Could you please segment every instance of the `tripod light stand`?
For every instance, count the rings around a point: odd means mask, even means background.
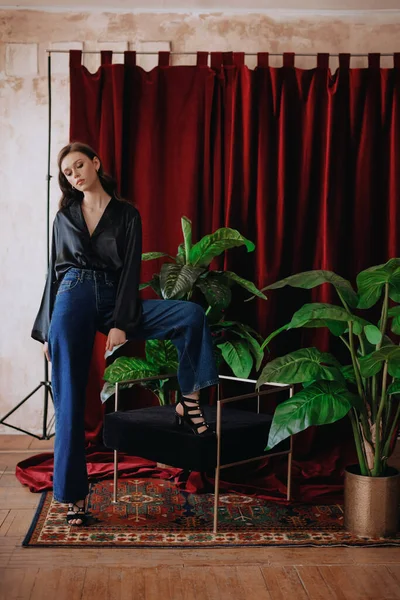
[[[18,431],[22,432],[38,439],[50,439],[55,433],[48,433],[54,422],[54,415],[48,424],[48,415],[49,395],[53,401],[51,383],[49,380],[49,366],[46,358],[44,355],[44,380],[40,382],[38,386],[4,416],[0,419],[0,423]],[[36,393],[43,388],[43,422],[42,435],[40,436],[18,427],[5,422],[6,419],[16,411]],[[47,219],[46,223],[47,245],[47,270],[48,270],[50,259],[50,248],[49,237],[50,223],[49,219],[50,207],[50,182],[51,178],[50,171],[51,131],[51,54],[48,55],[48,96],[49,100],[48,111],[48,150],[47,173]]]

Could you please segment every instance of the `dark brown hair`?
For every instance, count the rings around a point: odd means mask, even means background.
[[[81,201],[83,198],[83,192],[73,188],[66,178],[61,168],[61,164],[64,158],[69,154],[73,152],[79,152],[85,155],[92,160],[96,157],[100,160],[100,166],[97,172],[99,177],[100,182],[104,190],[111,196],[113,196],[119,199],[116,187],[116,181],[109,175],[104,173],[101,160],[96,152],[89,145],[79,142],[71,142],[62,148],[59,153],[57,161],[59,170],[58,180],[62,195],[59,202],[59,209],[65,208],[70,205],[73,201],[77,200]]]

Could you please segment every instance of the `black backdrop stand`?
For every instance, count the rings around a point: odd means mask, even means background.
[[[49,439],[54,436],[54,433],[48,433],[54,421],[54,416],[48,424],[48,416],[49,396],[53,400],[51,384],[49,380],[49,363],[44,355],[44,380],[40,382],[38,386],[31,392],[10,411],[5,416],[0,419],[0,424],[2,424],[40,440]],[[16,411],[37,392],[43,388],[44,393],[43,402],[43,422],[42,435],[40,436],[28,431],[5,422],[6,419]],[[48,54],[48,96],[49,100],[48,107],[48,148],[47,171],[47,218],[46,223],[47,245],[47,252],[46,256],[47,262],[46,266],[48,272],[50,257],[50,242],[49,238],[50,226],[50,179],[51,181],[50,168],[51,138],[51,53]]]

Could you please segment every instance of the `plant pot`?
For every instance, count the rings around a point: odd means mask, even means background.
[[[344,528],[354,535],[377,538],[394,536],[398,530],[399,522],[400,486],[400,473],[394,468],[388,468],[388,476],[380,477],[370,477],[359,475],[359,466],[352,466],[345,469],[344,502]]]

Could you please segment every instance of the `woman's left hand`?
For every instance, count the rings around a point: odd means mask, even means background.
[[[124,331],[117,328],[112,328],[109,332],[107,339],[106,346],[106,351],[112,351],[114,347],[124,343],[126,342],[126,334]]]

